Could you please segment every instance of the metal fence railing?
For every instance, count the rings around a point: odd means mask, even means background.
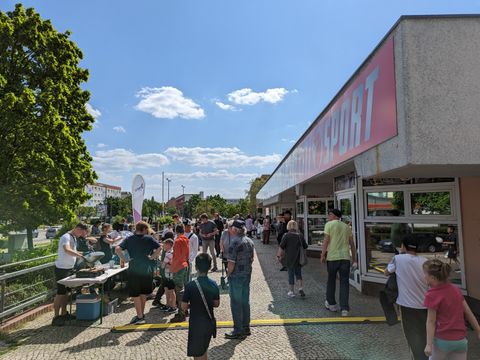
[[[54,268],[54,260],[56,254],[52,255],[26,260],[0,266],[0,321],[12,316],[19,314],[24,310],[51,298],[55,291]]]

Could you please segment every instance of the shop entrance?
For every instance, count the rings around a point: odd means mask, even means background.
[[[351,226],[354,241],[357,253],[356,256],[358,266],[356,268],[352,268],[350,274],[350,284],[356,288],[357,290],[361,291],[361,281],[358,248],[359,250],[358,218],[356,210],[356,196],[354,190],[345,191],[337,192],[335,197],[336,199],[336,206],[341,210],[342,214],[342,221]]]

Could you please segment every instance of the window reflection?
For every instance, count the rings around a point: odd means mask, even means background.
[[[324,218],[308,218],[308,244],[311,245],[323,245],[324,233],[324,229],[326,221],[326,219]]]
[[[404,216],[404,195],[403,191],[398,191],[396,192],[367,192],[367,208],[368,216]]]
[[[327,202],[318,200],[319,201],[308,201],[308,214],[311,215],[326,215],[326,203]]]
[[[420,193],[412,193],[410,194],[412,213],[414,215],[451,215],[451,209],[450,192],[424,192]]]
[[[455,240],[453,246],[451,239],[458,239],[457,237],[451,234],[452,230],[448,230],[449,224],[431,224],[409,223],[372,223],[365,223],[366,258],[368,271],[375,273],[382,273],[395,254],[395,251],[400,251],[402,239],[406,234],[410,234],[418,241],[418,253],[428,259],[436,258],[442,261],[451,263],[453,270],[451,281],[460,285],[461,281],[458,249],[458,242]],[[449,260],[448,251],[454,247],[456,251],[456,261]]]
[[[303,201],[301,202],[297,202],[297,216],[302,216],[303,218],[304,214],[304,205]]]

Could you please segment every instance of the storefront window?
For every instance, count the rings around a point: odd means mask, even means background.
[[[456,234],[454,229],[448,230],[449,224],[395,223],[365,223],[366,259],[368,272],[380,274],[384,271],[387,265],[395,254],[395,251],[399,251],[403,237],[407,234],[411,234],[417,241],[417,250],[420,255],[428,259],[436,258],[442,261],[450,263],[454,271],[452,272],[451,281],[461,285],[461,279],[459,259],[459,247]]]
[[[296,211],[297,216],[299,216],[303,217],[304,215],[304,203],[302,200],[301,202],[297,202],[296,207],[297,205],[297,213]]]
[[[311,215],[326,215],[326,202],[321,200],[314,200],[312,201],[308,201],[308,214]]]
[[[333,209],[335,208],[334,201],[335,200],[328,200],[327,203],[327,208],[328,210]]]
[[[416,192],[410,194],[411,207],[413,215],[451,215],[451,205],[450,192]]]
[[[404,191],[397,191],[395,192],[367,192],[367,210],[368,216],[404,216]]]
[[[308,218],[308,244],[311,245],[319,245],[321,246],[323,244],[324,234],[323,230],[326,222],[326,218]]]
[[[352,220],[352,206],[351,199],[349,198],[343,198],[339,200],[339,210],[341,211],[342,215],[342,221],[346,222],[347,224],[351,224]]]

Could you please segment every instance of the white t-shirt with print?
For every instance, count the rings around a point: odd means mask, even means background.
[[[58,251],[58,256],[55,262],[55,267],[62,269],[71,269],[74,267],[76,260],[76,256],[69,255],[65,252],[64,245],[69,244],[71,249],[74,251],[76,251],[77,242],[74,236],[67,232],[59,238]]]
[[[172,249],[168,251],[167,251],[164,258],[163,262],[163,266],[165,270],[165,276],[168,280],[169,279],[173,278],[173,273],[171,273],[170,268],[173,257],[173,249]]]
[[[423,265],[427,259],[421,256],[408,254],[400,254],[395,256],[388,265],[387,270],[391,273],[395,272],[397,276],[398,292],[397,304],[406,307],[417,309],[425,309],[424,301],[428,286],[424,278]]]
[[[193,265],[195,261],[195,259],[198,253],[199,244],[199,240],[196,234],[194,233],[185,233],[185,236],[190,239],[189,240],[189,262],[192,266]]]

